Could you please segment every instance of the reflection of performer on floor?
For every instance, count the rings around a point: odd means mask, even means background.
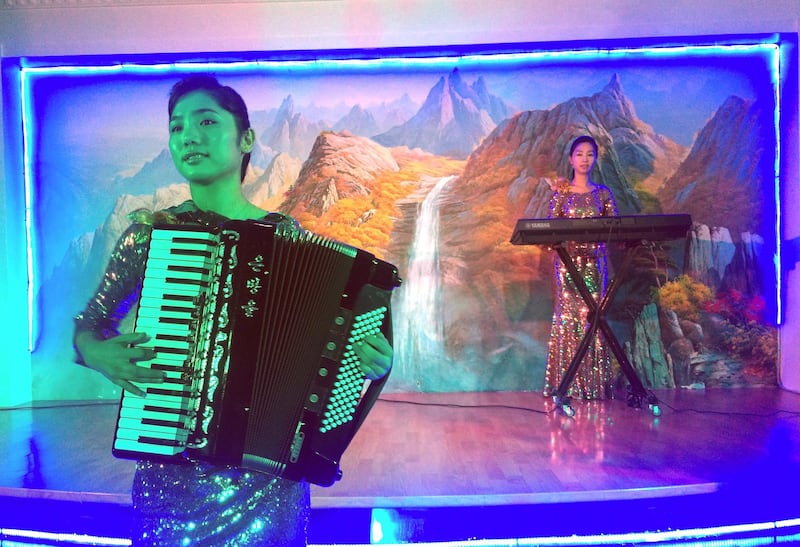
[[[140,345],[148,340],[147,333],[118,334],[119,324],[140,292],[153,221],[180,224],[216,225],[228,219],[262,219],[300,230],[291,217],[262,210],[244,197],[241,186],[255,139],[245,104],[237,92],[206,76],[192,76],[176,84],[170,96],[169,148],[175,165],[189,183],[192,199],[178,206],[157,213],[139,211],[115,247],[99,289],[76,321],[75,346],[81,363],[99,372],[125,390],[141,396],[140,384],[164,382],[163,373],[135,363],[154,359],[153,350]],[[219,466],[200,461],[174,465],[141,460],[136,467],[132,494],[134,510],[133,545],[256,545],[297,546],[306,545],[306,528],[310,507],[309,484],[236,467]],[[382,334],[365,338],[363,344],[355,349],[362,370],[369,379],[383,378],[391,366],[392,348]]]
[[[556,256],[554,278],[554,308],[545,374],[544,395],[549,397],[556,394],[561,380],[573,357],[586,329],[588,309],[572,281],[563,263]],[[617,215],[616,203],[610,189],[591,180],[591,172],[598,156],[598,148],[595,140],[589,136],[582,136],[575,139],[570,148],[569,162],[574,173],[571,181],[559,179],[549,203],[549,217],[580,218]],[[596,335],[584,358],[567,395],[571,397],[585,399],[601,399],[612,398],[612,364],[610,351]],[[604,243],[567,242],[565,248],[574,261],[592,295],[598,302],[604,293],[608,280],[606,248]]]

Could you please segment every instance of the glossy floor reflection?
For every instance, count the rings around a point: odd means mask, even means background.
[[[776,388],[656,392],[662,407],[661,416],[628,407],[620,400],[574,404],[574,418],[558,413],[551,402],[535,392],[387,394],[379,401],[342,460],[343,480],[329,488],[312,487],[312,541],[367,541],[377,513],[395,515],[408,539],[435,540],[495,537],[505,530],[519,538],[545,534],[620,533],[800,517],[796,494],[800,489],[800,395]],[[89,523],[93,517],[69,512],[78,505],[86,512],[97,506],[107,508],[124,527],[134,462],[112,458],[110,449],[117,404],[93,403],[55,403],[0,411],[0,437],[4,455],[0,469],[0,499],[15,511],[0,511],[0,528],[12,528],[27,522],[10,522],[10,514],[38,514],[32,522],[42,522],[43,516],[68,515],[68,521]],[[94,519],[102,531],[110,519]],[[491,522],[504,522],[501,531],[492,530]]]

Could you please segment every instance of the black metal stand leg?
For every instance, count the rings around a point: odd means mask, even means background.
[[[645,399],[654,415],[661,415],[657,400],[652,393],[647,391],[627,357],[622,347],[605,318],[605,314],[613,299],[622,281],[626,276],[639,245],[629,245],[624,256],[622,264],[611,281],[600,303],[596,302],[572,259],[561,244],[553,246],[567,269],[574,284],[589,310],[588,318],[589,322],[587,329],[559,385],[555,398],[556,403],[564,413],[570,416],[574,415],[574,410],[571,405],[571,400],[567,393],[588,350],[599,329],[619,363],[622,370],[630,383],[629,406],[639,408],[642,404]]]
[[[581,365],[583,359],[587,352],[592,341],[596,334],[597,326],[597,321],[593,319],[597,315],[591,312],[590,313],[593,317],[573,357],[560,382],[555,398],[556,403],[564,413],[570,416],[574,415],[574,410],[571,405],[571,399],[567,394],[577,372]]]

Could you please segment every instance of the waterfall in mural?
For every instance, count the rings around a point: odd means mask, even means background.
[[[440,294],[439,251],[439,198],[447,184],[456,177],[441,178],[430,191],[420,205],[416,222],[414,237],[409,253],[409,260],[402,287],[398,290],[394,318],[394,338],[395,362],[393,376],[404,389],[416,389],[421,387],[424,367],[441,363],[444,358],[443,345],[444,334],[443,321],[439,303]]]

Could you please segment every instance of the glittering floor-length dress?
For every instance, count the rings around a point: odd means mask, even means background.
[[[246,546],[297,547],[306,546],[306,532],[310,509],[310,492],[308,484],[234,467],[212,465],[204,462],[164,463],[143,460],[137,463],[132,489],[133,511],[133,545],[158,547],[175,546]],[[145,256],[154,222],[184,224],[215,225],[226,219],[215,214],[201,211],[190,200],[177,207],[154,213],[142,210],[131,213],[132,223],[116,244],[97,292],[76,319],[76,331],[91,331],[97,338],[104,339],[117,335],[119,325],[138,298],[144,272]],[[265,219],[283,224],[288,229],[298,229],[295,220],[273,212]]]
[[[586,330],[588,309],[561,260],[556,256],[554,263],[554,308],[545,374],[544,395],[549,397],[556,394],[562,378],[576,352]],[[612,398],[612,369],[611,352],[603,342],[602,336],[595,336],[567,393],[571,397],[583,399],[603,399]],[[612,193],[606,186],[595,185],[591,191],[584,193],[574,193],[566,186],[555,191],[549,204],[549,217],[580,218],[617,215],[616,206]],[[566,248],[595,300],[599,301],[605,290],[608,278],[605,244],[568,242]]]

